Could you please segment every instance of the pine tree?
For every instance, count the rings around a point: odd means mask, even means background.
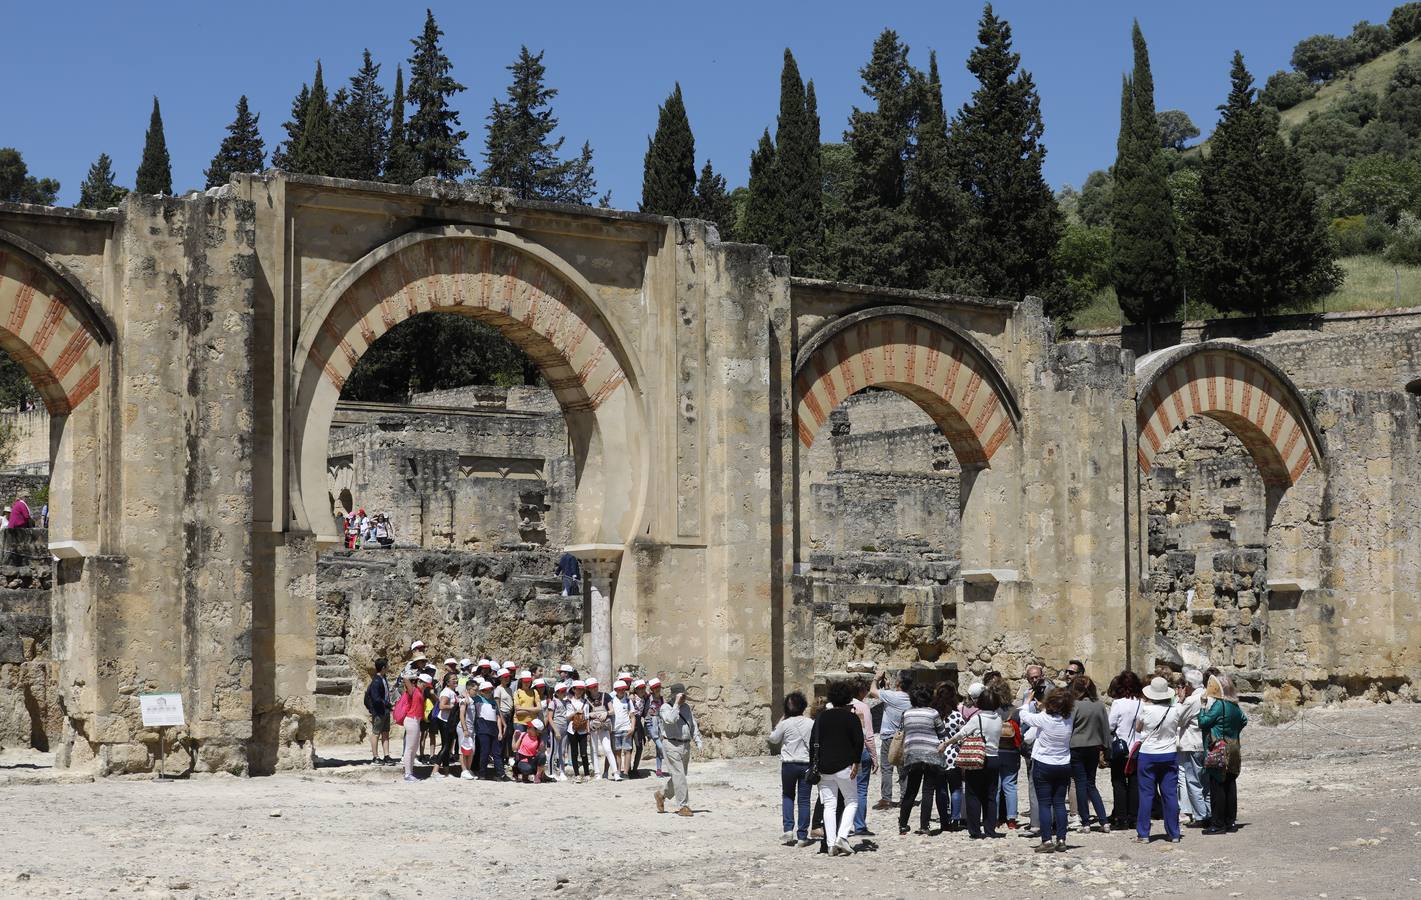
[[[1199,201],[1188,255],[1191,283],[1204,300],[1219,310],[1248,313],[1257,317],[1284,308],[1298,306],[1330,292],[1341,282],[1342,274],[1334,261],[1334,250],[1312,189],[1302,176],[1299,157],[1279,136],[1276,119],[1254,98],[1253,79],[1237,51],[1232,62],[1231,90],[1202,169]]]
[[[835,264],[834,278],[870,284],[916,287],[913,272],[918,263],[912,252],[915,221],[907,202],[907,170],[916,150],[914,139],[922,93],[916,83],[916,74],[908,62],[908,48],[893,30],[885,30],[875,41],[870,60],[861,71],[864,93],[876,103],[873,110],[852,109],[845,138],[851,162],[843,220],[831,237],[831,256]]]
[[[558,91],[544,84],[543,53],[532,55],[524,45],[517,60],[507,68],[512,74],[506,102],[495,100],[490,114],[485,154],[486,166],[482,176],[484,182],[493,186],[509,188],[521,199],[538,199],[586,204],[596,193],[590,145],[584,144],[580,156],[567,160],[557,158],[564,139],[550,139],[559,122],[549,106]]]
[[[658,122],[654,137],[649,139],[644,162],[643,193],[639,211],[678,217],[693,216],[696,197],[696,178],[694,140],[684,104],[681,89],[678,82],[672,93],[659,109]]]
[[[0,201],[50,205],[54,204],[61,186],[58,180],[50,178],[38,178],[28,174],[28,169],[19,151],[12,147],[0,147]]]
[[[363,53],[361,67],[351,78],[342,103],[333,105],[333,130],[337,160],[336,173],[341,177],[363,180],[378,180],[388,154],[390,101],[379,81],[380,66],[374,62],[367,48]]]
[[[1131,322],[1162,321],[1171,318],[1178,308],[1180,292],[1177,264],[1175,217],[1168,182],[1168,166],[1161,144],[1154,103],[1152,77],[1146,43],[1137,20],[1133,26],[1134,70],[1124,89],[1112,208],[1112,279],[1122,312]]]
[[[691,216],[716,223],[722,241],[737,241],[734,205],[728,192],[726,179],[714,171],[711,163],[708,159],[701,171],[696,187]]]
[[[406,137],[405,120],[405,99],[402,68],[397,66],[394,94],[392,99],[387,144],[387,152],[382,171],[383,181],[400,184],[409,184],[421,177],[415,166],[414,156]]]
[[[910,281],[911,286],[941,291],[973,291],[981,289],[957,265],[961,231],[970,214],[966,198],[957,183],[957,173],[949,144],[948,125],[936,55],[934,51],[930,56],[928,77],[920,83],[921,97],[916,150],[908,174],[907,206],[911,212],[914,228],[910,258],[916,262]]]
[[[959,185],[969,199],[971,215],[964,238],[962,263],[988,295],[1019,299],[1031,291],[1044,289],[1052,280],[1052,253],[1059,240],[1063,220],[1052,193],[1041,174],[1045,153],[1039,99],[1030,73],[1019,69],[1020,56],[1012,51],[1010,24],[996,17],[988,3],[979,24],[979,45],[970,53],[967,66],[980,83],[969,102],[960,109],[953,122],[950,144],[957,165]]]
[[[166,145],[158,99],[155,95],[141,160],[136,176],[134,191],[141,194],[172,194],[172,181],[170,160]]]
[[[105,209],[117,205],[129,191],[116,185],[110,157],[105,153],[101,153],[97,160],[90,166],[87,178],[81,183],[78,207],[90,209]]]
[[[259,114],[252,114],[249,109],[247,96],[242,95],[237,103],[235,119],[226,128],[227,133],[206,172],[206,186],[210,188],[228,183],[234,173],[261,172],[265,156],[264,144],[258,128]]]
[[[775,149],[767,127],[757,147],[751,154],[743,215],[737,227],[739,238],[747,242],[771,245],[777,234],[777,224],[780,219],[776,186],[772,177]]]
[[[301,143],[304,127],[306,111],[310,101],[310,86],[304,82],[300,91],[293,100],[290,118],[283,126],[287,138],[273,150],[271,161],[273,167],[289,172],[301,170],[296,165],[300,162],[294,154]]]
[[[412,152],[415,177],[433,176],[445,179],[456,179],[471,169],[462,145],[469,133],[460,129],[459,115],[450,105],[450,97],[466,88],[451,77],[452,64],[438,43],[443,33],[437,25],[431,11],[427,10],[426,21],[421,35],[411,41],[415,49],[410,57],[411,75],[406,101],[416,107],[405,126],[405,138]]]

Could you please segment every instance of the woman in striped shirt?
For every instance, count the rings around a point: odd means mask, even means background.
[[[945,773],[943,753],[948,732],[940,714],[932,705],[932,693],[925,687],[916,687],[910,694],[911,707],[903,713],[899,731],[903,736],[903,763],[907,773],[902,802],[899,809],[899,835],[908,834],[908,818],[921,786],[923,790],[919,834],[927,834],[931,813],[932,804]]]

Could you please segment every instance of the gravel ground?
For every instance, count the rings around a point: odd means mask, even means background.
[[[1245,733],[1239,833],[1210,837],[1186,828],[1184,843],[1137,845],[1126,834],[1072,834],[1070,853],[1038,856],[1024,837],[972,842],[963,833],[899,837],[889,813],[871,812],[868,825],[879,833],[849,859],[780,846],[778,762],[770,757],[692,763],[692,819],[654,813],[652,779],[613,783],[527,785],[439,780],[404,785],[397,769],[335,762],[360,758],[360,748],[341,748],[316,772],[251,779],[202,775],[164,786],[138,779],[91,780],[52,770],[43,754],[0,753],[1,838],[9,851],[0,862],[0,896],[363,897],[556,895],[571,897],[914,897],[943,894],[988,898],[1068,897],[1077,900],[1132,897],[1360,898],[1421,897],[1421,784],[1413,764],[1421,747],[1421,705],[1311,710],[1281,727],[1251,725]]]

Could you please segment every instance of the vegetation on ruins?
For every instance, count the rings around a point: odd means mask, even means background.
[[[259,115],[250,112],[247,95],[242,95],[237,102],[235,118],[227,127],[227,133],[205,174],[208,188],[226,184],[234,173],[250,173],[262,171],[265,158],[265,146],[258,129]],[[92,168],[90,178],[94,175]]]
[[[155,95],[141,160],[137,171],[134,190],[141,194],[172,194],[172,180],[170,160],[166,145],[158,98]]]

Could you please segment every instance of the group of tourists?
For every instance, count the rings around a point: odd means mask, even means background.
[[[393,546],[394,540],[393,528],[387,515],[380,513],[369,515],[363,507],[353,512],[337,511],[337,528],[343,539],[345,548],[353,550],[366,547],[385,548]]]
[[[854,853],[851,838],[874,835],[868,828],[868,794],[873,772],[880,773],[880,799],[874,810],[896,810],[899,835],[910,834],[910,817],[921,792],[917,834],[929,834],[935,807],[941,833],[966,831],[971,839],[1002,838],[1011,830],[1039,839],[1036,853],[1065,852],[1072,815],[1082,832],[1134,829],[1136,842],[1149,842],[1154,818],[1162,819],[1166,841],[1181,841],[1181,820],[1213,836],[1237,829],[1237,780],[1240,769],[1240,735],[1247,722],[1230,677],[1214,669],[1176,673],[1162,667],[1146,682],[1132,671],[1122,671],[1110,681],[1103,699],[1081,661],[1073,660],[1052,679],[1041,665],[1028,666],[1019,692],[997,672],[987,672],[961,695],[957,683],[916,684],[911,672],[902,672],[890,688],[886,674],[829,683],[825,700],[811,714],[804,694],[795,691],[785,698],[783,716],[767,739],[781,757],[783,843],[838,855]],[[1110,770],[1113,803],[1109,816],[1096,783],[1097,772]],[[1019,823],[1019,772],[1025,763],[1030,819]]]
[[[429,660],[423,640],[411,645],[411,658],[398,675],[399,693],[392,692],[386,674],[388,660],[378,658],[364,701],[372,721],[371,763],[391,765],[389,738],[392,721],[402,727],[404,781],[417,782],[416,764],[430,765],[434,777],[528,782],[583,782],[602,779],[616,781],[639,776],[644,758],[654,760],[656,777],[669,779],[656,796],[657,809],[691,817],[686,777],[691,745],[702,746],[701,735],[684,685],[620,672],[606,690],[597,677],[583,677],[568,663],[546,672],[541,664],[483,658],[445,659],[441,668]]]

